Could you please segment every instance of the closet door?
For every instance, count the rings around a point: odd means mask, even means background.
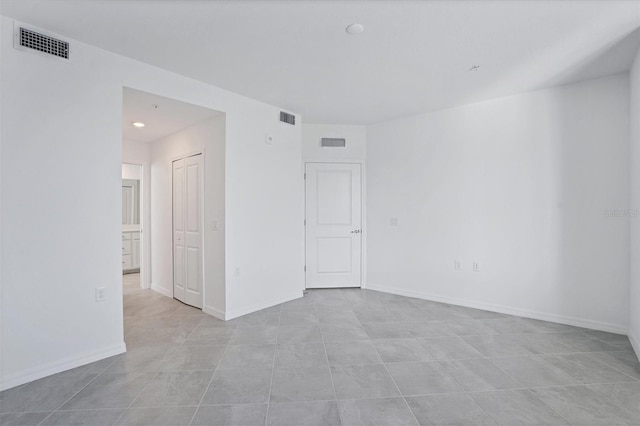
[[[199,154],[173,162],[173,238],[174,276],[174,297],[182,302],[199,308],[203,307],[202,286],[202,183],[203,178],[202,163],[202,155]]]

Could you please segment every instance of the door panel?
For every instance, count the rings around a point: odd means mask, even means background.
[[[174,297],[183,302],[185,293],[184,284],[184,207],[184,191],[185,181],[184,176],[185,172],[184,165],[184,160],[178,160],[173,163],[173,242],[174,246],[173,251],[173,269]]]
[[[353,218],[352,211],[352,170],[328,170],[328,171],[317,171],[317,223],[320,225],[344,225],[351,226]]]
[[[352,259],[351,255],[352,249],[352,238],[347,238],[334,237],[332,238],[316,238],[317,246],[316,252],[317,258],[317,273],[351,273],[352,263]]]
[[[306,170],[306,288],[360,287],[361,283],[361,172],[359,164],[307,163]]]
[[[202,200],[201,202],[203,173],[202,166],[202,156],[200,154],[174,162],[174,298],[195,307],[202,308],[203,303],[202,296]]]

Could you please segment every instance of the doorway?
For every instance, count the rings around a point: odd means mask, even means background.
[[[306,288],[361,287],[362,267],[362,188],[361,165],[348,163],[305,163],[305,227],[306,249],[305,274]]]
[[[123,275],[132,274],[142,274],[142,262],[143,218],[142,212],[143,206],[143,166],[139,164],[122,163],[122,227],[121,231],[122,245],[122,271]]]

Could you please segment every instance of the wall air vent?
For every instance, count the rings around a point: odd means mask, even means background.
[[[321,138],[321,146],[324,147],[341,148],[345,148],[346,146],[346,139],[344,138]]]
[[[295,125],[295,115],[280,111],[280,121],[291,125]]]
[[[34,50],[39,52],[68,60],[70,51],[69,44],[68,42],[54,38],[26,28],[18,27],[16,34],[16,47],[26,49]]]

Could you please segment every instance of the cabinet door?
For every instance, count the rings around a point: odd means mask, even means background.
[[[123,255],[122,258],[123,271],[126,271],[132,269],[131,262],[131,255],[129,254],[125,255]]]
[[[140,240],[138,239],[133,239],[132,242],[132,269],[136,269],[140,268]]]

